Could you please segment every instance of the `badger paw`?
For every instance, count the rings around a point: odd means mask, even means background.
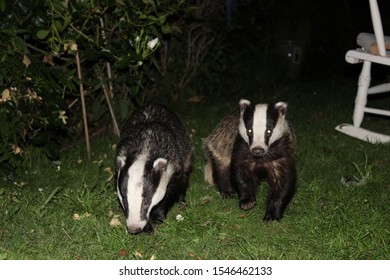
[[[158,207],[153,209],[150,215],[150,219],[153,224],[159,224],[163,223],[164,220],[166,216],[166,212],[162,207]]]
[[[255,200],[251,198],[247,198],[249,199],[244,199],[240,200],[240,209],[245,210],[249,210],[253,208],[256,204],[256,200]]]
[[[277,217],[273,215],[267,214],[263,217],[263,222],[266,224],[268,224],[274,221],[278,221],[282,218],[281,217]]]
[[[233,191],[221,191],[220,194],[223,199],[227,199],[232,198],[236,195],[235,194]]]
[[[154,233],[154,229],[152,225],[150,224],[152,223],[149,223],[144,227],[143,232],[147,234],[152,234]]]

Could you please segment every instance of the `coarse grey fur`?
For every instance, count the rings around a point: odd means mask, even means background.
[[[217,125],[203,142],[202,148],[207,161],[207,162],[204,168],[205,181],[211,185],[216,187],[222,196],[222,197],[227,198],[233,196],[234,192],[230,179],[230,165],[233,148],[235,140],[238,134],[238,129],[240,114],[238,108],[229,114],[221,121]],[[216,184],[214,180],[221,181],[221,184]],[[220,185],[224,185],[223,189],[218,188]]]

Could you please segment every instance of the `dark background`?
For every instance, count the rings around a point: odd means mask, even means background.
[[[278,43],[282,40],[295,40],[304,44],[305,58],[301,66],[300,77],[317,78],[329,77],[331,75],[351,75],[355,78],[361,67],[348,64],[345,60],[345,53],[350,49],[357,47],[356,38],[360,32],[373,32],[368,0],[320,0],[316,1],[304,0],[289,1],[285,0],[265,1],[239,1],[235,0],[233,6],[232,18],[229,23],[230,29],[230,40],[236,52],[245,52],[245,46],[242,42],[258,42],[260,46],[267,45],[277,54]],[[390,1],[384,0],[378,0],[382,18],[383,29],[385,34],[390,32]],[[374,70],[386,75],[387,70],[377,66]],[[292,34],[290,38],[285,37],[288,33]],[[259,47],[257,51],[264,51]]]

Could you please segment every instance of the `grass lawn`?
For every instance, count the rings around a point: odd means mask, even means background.
[[[12,183],[2,178],[0,189],[0,259],[275,259],[390,259],[390,183],[389,179],[390,161],[390,145],[374,145],[357,140],[336,132],[334,128],[337,124],[351,121],[356,81],[342,80],[331,83],[325,81],[289,83],[255,91],[245,86],[240,90],[222,90],[200,104],[181,103],[173,107],[183,119],[192,135],[196,157],[186,204],[177,205],[169,213],[166,221],[155,229],[155,234],[128,235],[126,231],[124,217],[115,193],[112,177],[115,139],[109,136],[94,140],[92,144],[93,154],[91,160],[85,160],[85,150],[82,144],[64,152],[60,161],[55,163],[49,161],[38,151],[31,151],[23,168]],[[216,190],[203,181],[203,166],[205,162],[200,150],[201,142],[223,115],[235,107],[241,96],[256,102],[288,101],[288,114],[296,132],[298,143],[297,150],[298,190],[282,221],[266,225],[262,223],[266,183],[258,191],[258,206],[247,212],[240,210],[236,199],[222,200]],[[389,119],[374,117],[364,120],[364,126],[375,129],[384,128],[390,133]],[[366,183],[362,185],[342,184],[341,177],[366,177]],[[121,225],[109,225],[113,221],[119,221]],[[180,214],[184,219],[179,221],[175,218]]]

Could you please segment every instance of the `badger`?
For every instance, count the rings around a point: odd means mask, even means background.
[[[290,124],[286,118],[287,103],[283,102],[272,104],[253,104],[245,98],[239,101],[239,108],[226,116],[203,142],[203,151],[207,161],[204,171],[206,181],[217,188],[223,198],[233,197],[237,192],[239,203],[239,207],[244,210],[251,210],[256,204],[256,191],[262,180],[267,180],[269,187],[266,202],[266,208],[263,220],[266,223],[281,219],[284,211],[294,195],[296,188],[295,150],[296,142],[294,133]]]
[[[143,232],[152,233],[154,224],[163,222],[170,208],[177,202],[184,201],[189,184],[189,178],[192,170],[193,150],[191,140],[184,126],[176,114],[167,107],[160,104],[149,104],[134,111],[132,115],[127,119],[121,131],[120,137],[116,147],[116,176],[117,194],[126,218],[126,224],[128,232],[134,234]]]

